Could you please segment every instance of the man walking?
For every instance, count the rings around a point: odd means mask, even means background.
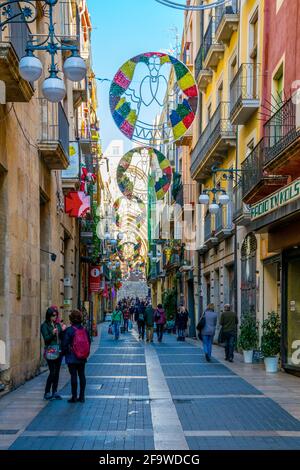
[[[228,362],[233,362],[234,354],[234,350],[236,341],[237,331],[238,318],[236,313],[232,311],[230,305],[226,304],[224,307],[224,311],[221,316],[220,323],[222,330],[222,334],[225,341],[225,360],[230,361]]]
[[[144,315],[146,330],[147,342],[153,342],[154,319],[154,310],[152,307],[151,303],[149,303],[149,304],[146,308]]]

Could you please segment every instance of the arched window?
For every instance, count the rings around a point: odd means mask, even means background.
[[[257,246],[257,242],[256,237],[254,233],[251,233],[246,236],[242,245],[241,252],[241,314],[243,315],[246,313],[253,313],[256,317],[256,264]]]

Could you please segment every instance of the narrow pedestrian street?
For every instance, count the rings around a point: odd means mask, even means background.
[[[300,401],[299,378],[280,373],[275,375],[266,375],[261,365],[244,365],[239,357],[229,366],[223,362],[223,349],[214,347],[212,363],[206,363],[200,342],[187,341],[183,343],[176,341],[176,336],[166,334],[162,343],[147,344],[140,341],[135,330],[120,337],[118,342],[107,334],[108,322],[101,325],[99,337],[94,341],[93,350],[86,369],[87,379],[86,404],[67,404],[70,393],[70,385],[67,372],[63,371],[61,379],[63,401],[53,401],[46,404],[42,399],[45,373],[2,398],[0,404],[0,448],[19,450],[160,450],[164,449],[201,450],[238,450],[242,449],[285,450],[300,449]]]

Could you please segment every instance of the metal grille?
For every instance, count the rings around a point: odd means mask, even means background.
[[[43,98],[38,98],[41,116],[40,141],[47,142],[59,141],[66,155],[69,155],[69,124],[68,119],[61,103],[51,103],[47,100]]]

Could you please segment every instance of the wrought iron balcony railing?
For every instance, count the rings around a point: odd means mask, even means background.
[[[215,217],[215,227],[216,233],[221,232],[225,230],[230,232],[233,228],[232,213],[232,204],[231,202],[226,206],[221,206],[218,212]]]
[[[264,168],[265,143],[264,137],[256,146],[242,163],[241,165],[242,173],[242,194],[243,200],[249,192],[262,180],[264,173],[263,166]]]
[[[197,54],[195,61],[195,76],[196,80],[198,79],[200,71],[202,70],[203,66],[203,57],[204,51],[203,46],[200,46],[200,47]]]
[[[220,6],[216,7],[216,15],[215,13],[216,21],[215,28],[217,30],[225,14],[226,15],[237,14],[239,11],[239,0],[232,0],[232,4],[230,5],[226,5],[224,4]]]
[[[233,220],[235,221],[244,217],[245,218],[249,218],[250,216],[250,211],[249,206],[244,203],[243,200],[243,185],[240,183],[235,186],[233,190]]]
[[[204,223],[204,239],[205,243],[212,238],[215,234],[215,216],[209,213],[208,213],[205,218]]]
[[[0,29],[0,42],[10,42],[13,46],[16,53],[19,59],[20,59],[25,55],[25,51],[27,42],[30,38],[30,31],[29,27],[27,23],[23,23],[11,23],[7,24],[3,30]],[[17,14],[20,9],[20,6],[16,4],[12,4],[10,8],[11,8],[11,14]]]
[[[265,123],[264,128],[265,141],[266,149],[264,159],[265,164],[269,164],[278,157],[282,155],[289,146],[299,139],[300,135],[300,128],[297,122],[296,107],[296,102],[295,104],[291,98]]]
[[[231,124],[230,117],[230,102],[221,102],[202,133],[192,153],[192,164],[191,168],[193,173],[209,152],[213,148],[217,141],[219,139],[223,137],[226,138],[235,138],[235,126]]]
[[[230,88],[231,116],[235,113],[236,109],[243,104],[243,101],[255,100],[259,100],[259,71],[260,67],[259,64],[247,63],[243,63],[240,67],[237,73],[233,79],[231,83]]]
[[[69,146],[69,122],[65,112],[61,103],[51,103],[47,100],[43,98],[40,98],[41,120],[41,128],[40,141],[59,141],[64,151],[68,156]]]

